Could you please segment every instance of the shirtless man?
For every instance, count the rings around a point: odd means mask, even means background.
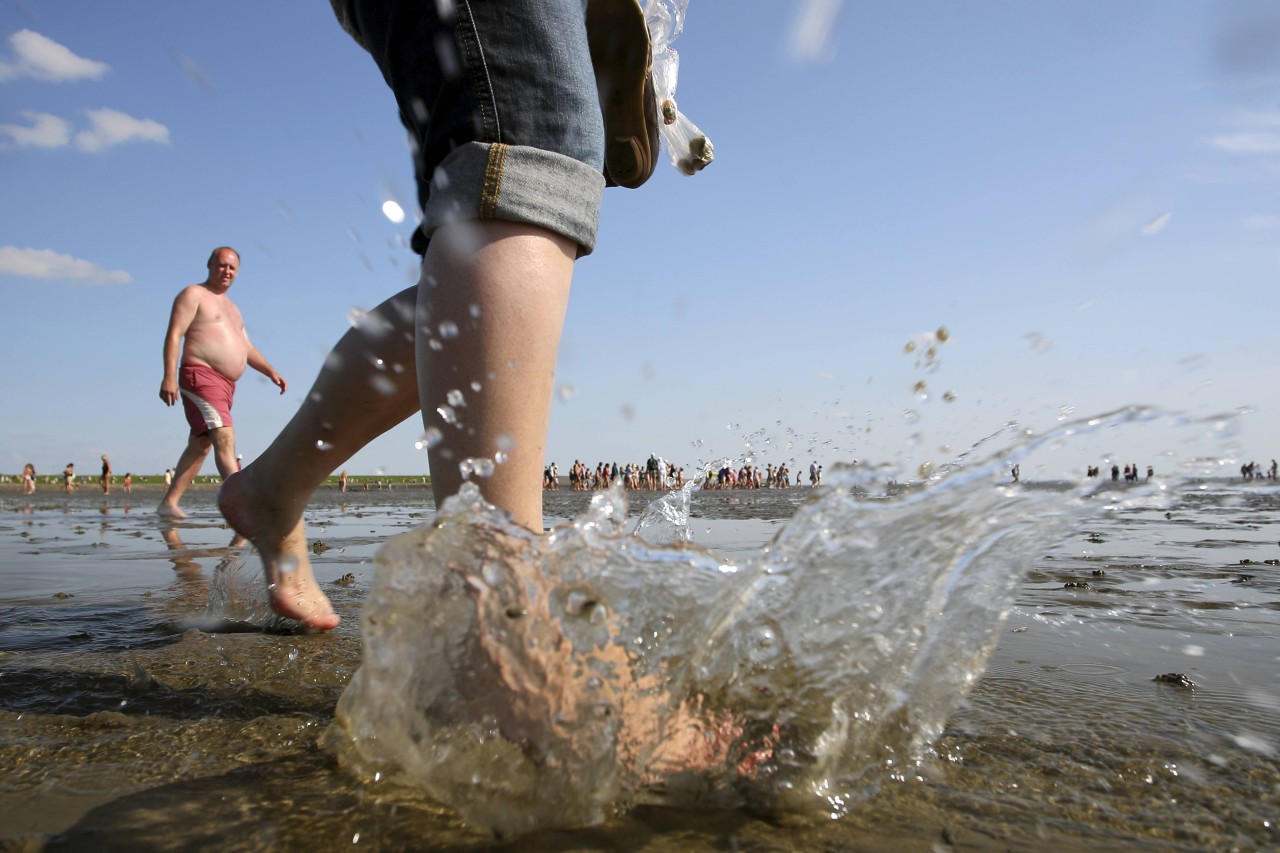
[[[237,276],[240,260],[238,253],[228,246],[215,249],[207,262],[208,276],[204,282],[185,287],[174,300],[164,344],[164,375],[158,396],[169,407],[181,398],[191,432],[157,512],[161,516],[180,518],[186,517],[178,505],[182,496],[200,470],[211,446],[214,450],[216,466],[224,479],[238,470],[230,411],[236,383],[248,365],[269,378],[284,394],[287,383],[252,344],[245,329],[240,312],[226,294]]]

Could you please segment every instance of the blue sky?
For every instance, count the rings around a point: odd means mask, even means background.
[[[1175,435],[1159,425],[1074,444],[1037,470],[1049,477],[1111,455],[1164,469],[1195,453],[1270,459],[1280,438],[1275,391],[1280,352],[1280,7],[1266,2],[884,2],[692,0],[680,50],[679,105],[716,142],[717,162],[691,179],[665,163],[643,189],[607,191],[598,250],[578,264],[561,353],[548,461],[641,460],[653,451],[686,465],[756,450],[763,462],[940,461],[1011,420],[1041,431],[1059,422],[1141,402],[1202,416],[1250,408],[1230,437]],[[371,60],[338,28],[325,3],[0,1],[0,291],[6,404],[0,417],[0,470],[53,472],[70,460],[91,471],[104,451],[119,471],[158,472],[175,463],[185,439],[181,413],[159,402],[162,339],[171,301],[181,287],[202,280],[211,247],[230,243],[243,255],[233,292],[255,342],[291,384],[283,399],[260,375],[248,373],[237,396],[237,438],[246,460],[262,451],[296,408],[354,309],[370,308],[417,276],[407,239],[412,222],[393,224],[380,211],[387,199],[415,208],[409,160],[393,101]],[[359,453],[346,467],[355,473],[426,471],[414,420]],[[903,348],[942,327],[950,334],[931,361]]]

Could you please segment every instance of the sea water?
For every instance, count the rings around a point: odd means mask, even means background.
[[[167,526],[123,496],[4,496],[5,591],[0,609],[0,826],[9,840],[34,831],[50,849],[87,849],[105,838],[333,848],[474,845],[497,829],[520,847],[696,849],[929,846],[987,838],[1020,845],[1262,849],[1273,845],[1280,719],[1276,491],[1273,485],[1166,475],[1140,486],[1010,484],[1005,466],[1026,441],[990,444],[913,484],[891,488],[861,465],[830,472],[824,489],[681,493],[627,509],[620,495],[548,494],[551,536],[528,537],[469,493],[433,516],[421,493],[319,494],[307,512],[317,574],[345,621],[337,632],[319,637],[216,631],[208,616],[251,622],[259,573],[200,495],[191,494],[192,519]],[[551,836],[536,827],[597,826]]]
[[[688,544],[690,487],[650,504],[632,531],[623,524],[627,508],[621,491],[598,495],[584,514],[538,538],[514,527],[470,486],[428,525],[387,544],[363,615],[364,663],[340,702],[329,743],[366,776],[377,772],[420,787],[473,823],[506,834],[597,823],[636,803],[735,808],[814,819],[840,819],[887,780],[915,774],[937,759],[934,747],[947,721],[985,670],[1021,576],[1084,520],[1116,509],[1096,488],[1032,489],[998,481],[1010,457],[1008,447],[945,466],[914,487],[887,494],[856,467],[837,468],[762,549],[730,558]],[[1127,495],[1128,506],[1166,504],[1163,489]]]

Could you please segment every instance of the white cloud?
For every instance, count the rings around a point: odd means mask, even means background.
[[[4,124],[0,125],[0,148],[28,147],[45,148],[62,148],[70,143],[70,127],[68,122],[54,115],[29,111],[21,112],[21,117],[30,123],[28,125]]]
[[[1280,133],[1256,132],[1242,132],[1231,134],[1225,134],[1213,137],[1209,140],[1209,144],[1215,148],[1234,154],[1267,154],[1280,152]]]
[[[76,147],[87,152],[97,152],[112,146],[133,141],[146,141],[167,144],[171,141],[168,128],[152,119],[137,119],[115,109],[101,108],[86,111],[90,127],[75,134],[74,141]],[[71,126],[67,121],[54,115],[27,111],[20,115],[30,123],[26,125],[12,124],[0,124],[0,150],[25,147],[52,148],[64,148],[72,143]]]
[[[102,78],[110,69],[106,63],[79,57],[64,46],[38,33],[24,29],[12,34],[8,39],[13,54],[12,59],[0,59],[0,83],[25,77],[50,82],[65,82],[86,79],[96,80]]]
[[[132,276],[124,270],[106,270],[91,262],[75,258],[46,249],[19,248],[12,246],[0,246],[0,275],[54,281],[68,281],[89,284],[127,284],[133,281]]]
[[[104,108],[86,111],[91,123],[91,129],[76,134],[75,145],[84,151],[95,152],[110,146],[136,140],[157,142],[165,144],[169,144],[169,131],[165,126],[151,119],[137,119],[117,110]]]
[[[1268,214],[1255,214],[1247,217],[1243,220],[1243,224],[1246,228],[1260,230],[1280,230],[1280,215]]]

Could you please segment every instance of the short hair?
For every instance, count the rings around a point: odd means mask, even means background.
[[[228,246],[219,246],[212,251],[206,263],[207,267],[212,266],[216,260],[220,252],[224,251],[229,251],[236,255],[237,261],[241,260],[239,252],[232,247]]]

